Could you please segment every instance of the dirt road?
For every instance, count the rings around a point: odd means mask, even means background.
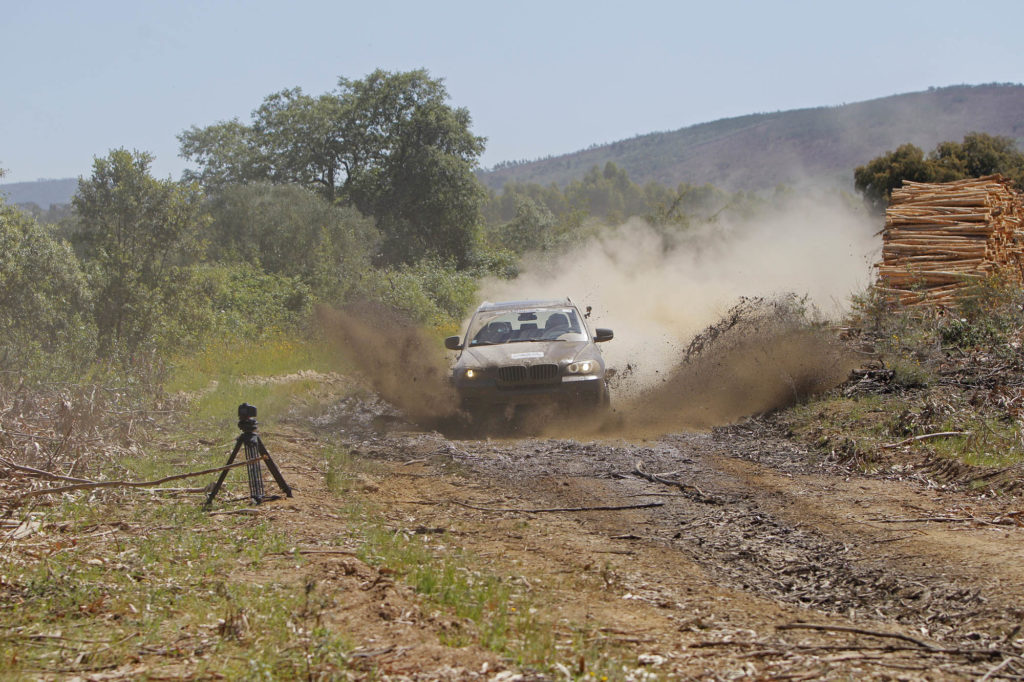
[[[380,504],[397,532],[428,534],[446,546],[472,553],[486,568],[513,573],[567,626],[583,624],[636,667],[622,671],[625,678],[946,679],[1019,679],[1024,673],[1024,542],[1024,530],[1013,522],[1020,502],[938,489],[927,481],[869,477],[825,463],[768,432],[737,428],[704,433],[680,433],[642,442],[581,442],[563,439],[451,440],[438,433],[412,430],[351,399],[326,415],[297,427],[309,437],[341,441],[359,461],[373,464],[349,492]],[[488,652],[438,647],[436,638],[452,624],[406,614],[401,628],[385,617],[373,629],[362,623],[368,649],[383,651],[373,662],[378,673],[419,677],[482,678],[532,673]],[[319,470],[311,465],[298,481],[299,495],[287,503],[304,514],[277,514],[308,547],[341,530]],[[288,451],[282,466],[302,469],[300,451]],[[329,580],[331,556],[321,560]],[[415,601],[407,590],[400,599]]]

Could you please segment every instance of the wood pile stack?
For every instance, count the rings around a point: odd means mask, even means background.
[[[962,290],[993,275],[998,275],[1011,282],[1022,283],[1024,275],[1024,201],[1005,176],[994,175],[945,183],[921,183],[904,181],[902,188],[893,191],[883,231],[882,261],[878,265],[879,281],[876,287],[893,301],[904,305],[951,304]]]

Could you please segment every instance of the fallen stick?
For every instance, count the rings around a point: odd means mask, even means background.
[[[889,519],[879,518],[869,519],[872,521],[887,523],[909,523],[932,522],[967,523],[976,523],[984,525],[1019,525],[1014,513],[998,516],[991,520],[974,517],[930,517]]]
[[[154,493],[158,492],[162,493],[189,494],[199,494],[208,492],[207,488],[159,488],[155,490],[147,491],[146,492]]]
[[[536,513],[603,511],[613,511],[650,508],[664,506],[665,502],[658,502],[630,505],[575,507],[549,508],[493,508],[476,506],[454,500],[444,501],[416,500],[402,501],[408,504],[436,505],[449,503],[471,509],[489,512]]]
[[[341,555],[358,557],[359,553],[354,551],[338,549],[301,549],[297,548],[289,551],[276,552],[268,553],[267,556],[289,556],[294,554],[305,555]]]
[[[127,487],[132,488],[156,486],[167,482],[217,473],[234,468],[247,465],[255,461],[266,460],[265,455],[257,458],[233,463],[233,464],[216,468],[170,476],[152,481],[135,482],[127,481],[108,481],[84,483],[66,486],[29,491],[20,495],[6,499],[16,501],[36,496],[83,490],[111,487]]]
[[[890,633],[847,626],[810,624],[800,623],[791,623],[776,626],[777,630],[807,629],[811,630],[844,632],[884,638],[891,638],[898,639],[912,643],[922,648],[934,651],[938,651],[942,648],[925,641],[899,633]]]
[[[529,509],[521,508],[488,508],[471,505],[453,500],[454,504],[476,510],[495,512],[541,513],[566,512],[607,511],[612,511],[649,508],[664,506],[665,502],[657,502],[629,505],[594,506],[582,507],[540,508]]]
[[[76,483],[94,483],[95,481],[56,474],[54,473],[17,464],[0,456],[0,464],[16,471],[53,480],[61,480]]]
[[[972,432],[966,431],[951,431],[947,432],[940,432],[916,436],[908,438],[896,443],[884,444],[880,447],[884,449],[891,449],[903,446],[915,442],[941,437],[966,436],[970,436]]]
[[[992,677],[996,673],[1006,666],[1017,657],[1011,656],[1007,656],[1004,660],[988,670],[979,680],[979,682],[984,682]]]
[[[921,517],[917,518],[898,518],[894,519],[888,518],[872,518],[868,520],[876,522],[889,523],[905,523],[928,522],[964,522],[979,521],[981,520],[968,517]]]
[[[720,504],[721,500],[707,495],[701,489],[696,486],[679,481],[663,478],[656,474],[652,474],[644,471],[642,460],[637,460],[634,469],[631,473],[651,482],[676,487],[682,491],[686,497],[702,503],[716,504]]]

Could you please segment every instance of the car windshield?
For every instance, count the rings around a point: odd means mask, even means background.
[[[580,323],[579,317],[575,309],[571,307],[520,309],[508,311],[491,311],[477,314],[472,321],[468,335],[470,347],[522,342],[549,341],[588,341],[587,333]]]

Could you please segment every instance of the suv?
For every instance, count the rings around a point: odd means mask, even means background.
[[[452,380],[460,398],[462,408],[471,413],[497,407],[514,408],[521,405],[544,404],[597,407],[606,406],[609,402],[605,376],[605,363],[597,344],[613,339],[613,330],[597,328],[592,334],[577,307],[567,298],[560,300],[536,300],[493,303],[485,302],[477,310],[470,321],[465,339],[455,336],[445,339],[446,349],[461,351],[453,368]]]

